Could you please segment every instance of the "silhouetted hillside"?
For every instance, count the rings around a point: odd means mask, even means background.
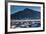
[[[40,19],[40,12],[32,10],[32,9],[25,8],[24,10],[16,12],[17,13],[11,14],[11,19]]]

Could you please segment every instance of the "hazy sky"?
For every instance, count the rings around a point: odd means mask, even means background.
[[[11,5],[10,9],[11,7],[11,14],[12,14],[25,9],[26,8],[32,9],[33,10],[41,12],[40,11],[40,7],[38,6],[39,7],[33,6],[21,6]]]

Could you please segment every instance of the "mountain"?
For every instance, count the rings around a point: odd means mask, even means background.
[[[11,19],[17,19],[19,20],[24,19],[40,19],[40,12],[32,10],[32,9],[25,8],[25,9],[17,12],[13,14],[11,14]]]

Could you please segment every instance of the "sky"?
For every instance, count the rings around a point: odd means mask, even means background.
[[[20,6],[12,5],[10,6],[11,14],[13,14],[17,12],[25,9],[26,8],[32,9],[33,10],[41,12],[40,11],[40,6],[35,7],[37,6]]]

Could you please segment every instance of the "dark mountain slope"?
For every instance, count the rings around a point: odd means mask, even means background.
[[[11,14],[11,19],[20,19],[18,20],[23,19],[40,19],[40,12],[32,10],[32,9],[25,8],[24,10],[16,12],[17,13]]]

